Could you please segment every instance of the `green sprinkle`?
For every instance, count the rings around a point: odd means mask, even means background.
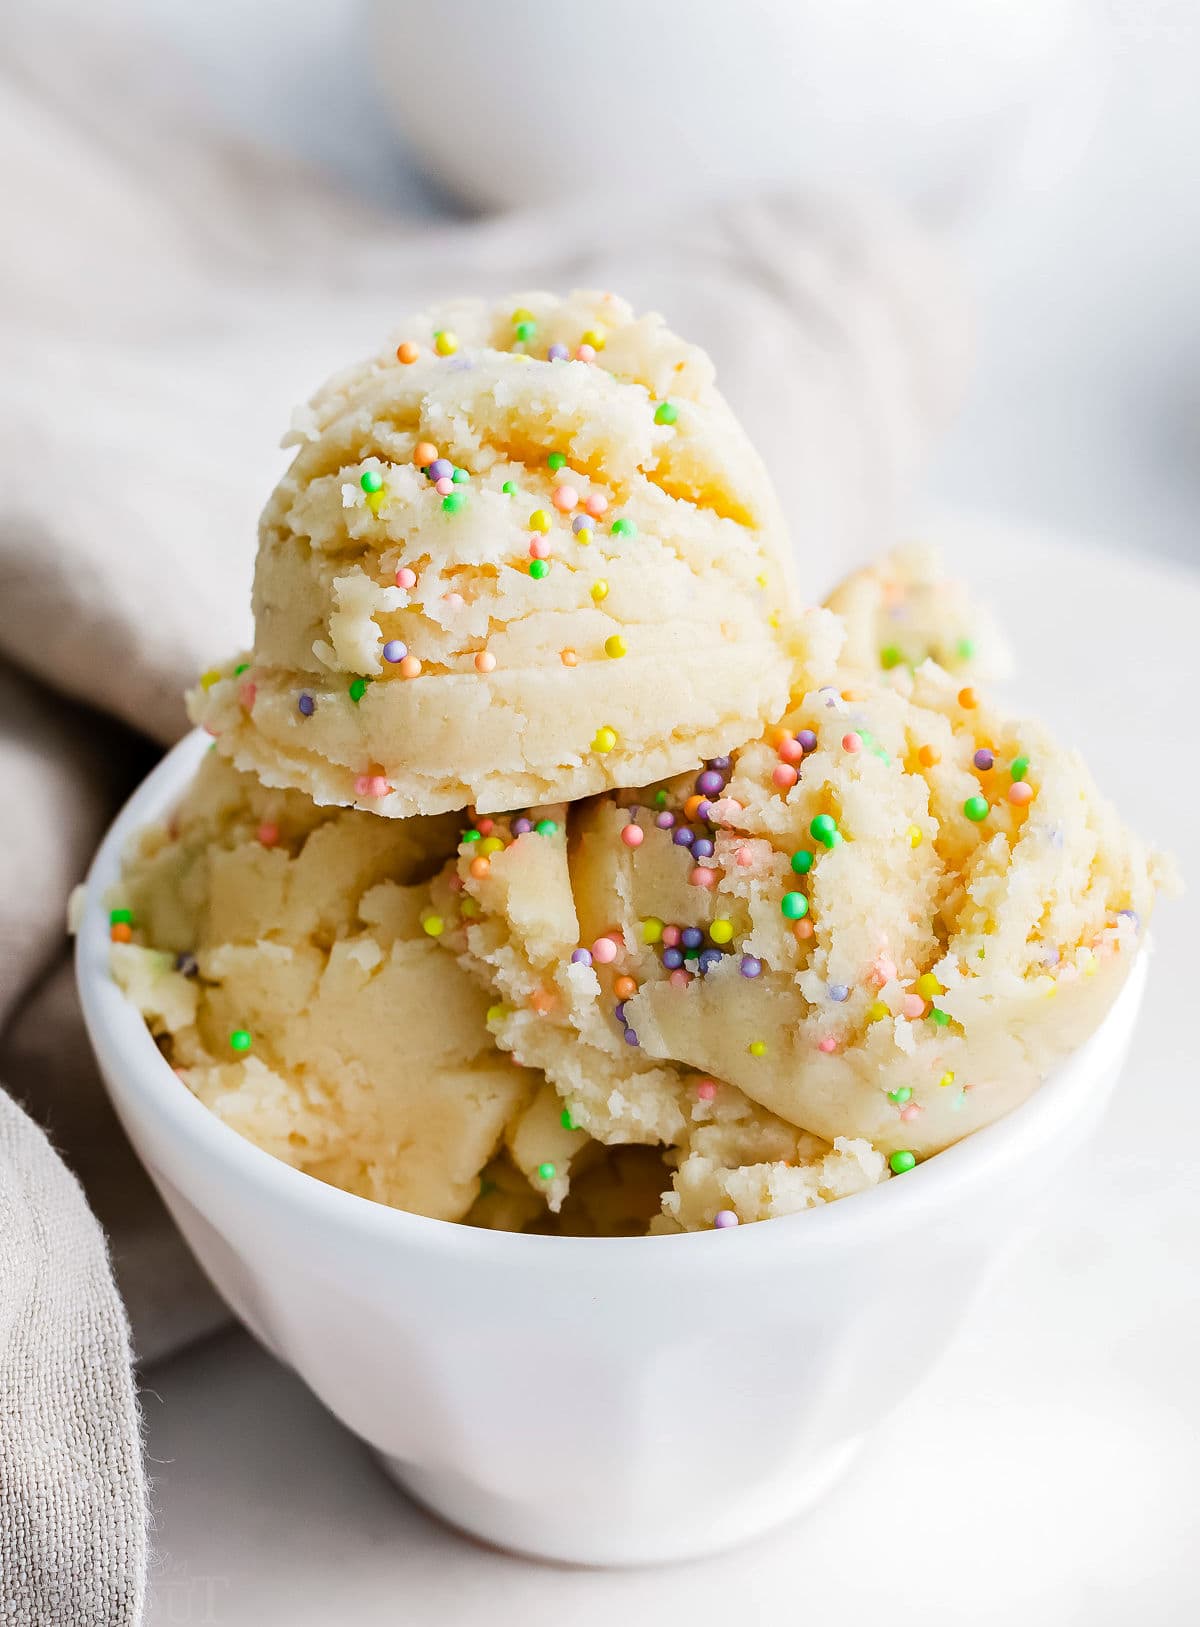
[[[122,924],[129,925],[133,925],[133,914],[131,909],[125,908],[117,908],[110,911],[110,925],[118,925]]]
[[[252,1037],[248,1030],[242,1028],[233,1030],[229,1037],[229,1043],[232,1050],[237,1053],[244,1053],[250,1051],[252,1044]]]
[[[811,850],[801,848],[792,854],[791,861],[791,868],[794,873],[801,875],[807,874],[812,868],[815,856]]]
[[[790,920],[799,920],[806,916],[809,908],[808,899],[802,892],[792,891],[783,895],[781,902],[781,910],[784,917]]]
[[[820,814],[813,819],[809,828],[811,835],[827,847],[836,845],[834,838],[839,836],[836,821],[830,814]]]
[[[513,481],[509,480],[504,482],[501,489],[503,494],[511,496],[516,494],[517,490],[516,484]]]
[[[455,491],[446,495],[442,500],[442,511],[451,514],[459,513],[466,504],[467,499],[465,493]]]
[[[453,467],[451,476],[452,482],[456,484],[464,484],[468,482],[470,478],[469,474],[464,468]]]
[[[557,823],[551,819],[546,818],[537,821],[534,827],[535,832],[544,836],[552,836],[557,834],[559,828]]]
[[[967,799],[963,805],[963,812],[967,819],[977,823],[986,819],[990,810],[989,804],[986,798],[978,794]]]
[[[903,663],[903,652],[897,647],[891,644],[880,651],[880,665],[885,670],[890,670]]]
[[[963,638],[958,641],[956,648],[956,652],[959,658],[965,661],[971,659],[975,653],[975,646],[973,641],[968,638]]]
[[[557,1172],[555,1164],[551,1162],[544,1162],[538,1166],[537,1172],[539,1179],[545,1182],[551,1182],[555,1177]]]
[[[1010,766],[1010,776],[1015,783],[1021,781],[1026,777],[1029,767],[1029,759],[1027,755],[1022,754],[1014,758]]]
[[[569,1131],[574,1131],[577,1127],[571,1116],[570,1108],[564,1108],[561,1113],[560,1118],[560,1123],[563,1128]]]
[[[936,1026],[943,1027],[947,1026],[952,1020],[949,1014],[940,1008],[935,1007],[931,1007],[928,1017]]]
[[[529,320],[522,320],[515,323],[515,337],[518,342],[527,343],[536,336],[537,328],[536,322]]]
[[[912,1095],[912,1091],[910,1087],[904,1086],[887,1093],[889,1101],[897,1105],[903,1105],[908,1102]]]
[[[655,413],[655,424],[666,425],[674,424],[678,418],[677,408],[669,401],[662,401],[658,406]]]
[[[550,566],[548,561],[541,559],[532,559],[529,565],[529,575],[536,580],[543,580],[548,574]]]
[[[360,677],[353,680],[349,686],[349,695],[352,702],[357,705],[363,697],[372,680],[367,677]]]
[[[637,528],[635,522],[626,517],[621,517],[613,521],[611,528],[611,535],[632,539],[637,536]]]
[[[383,482],[382,474],[376,469],[370,468],[364,471],[360,477],[360,487],[366,493],[371,494],[377,492],[382,488]]]
[[[889,1158],[889,1165],[894,1174],[902,1174],[914,1168],[917,1162],[915,1154],[908,1150],[899,1150],[891,1154]]]
[[[655,793],[654,802],[655,806],[660,809],[665,808],[669,799],[667,791],[661,789]]]
[[[547,466],[551,472],[556,472],[563,468],[567,461],[565,455],[559,452],[554,452],[549,455],[547,459]]]
[[[462,832],[460,840],[464,843],[472,843],[481,840],[481,833],[476,829],[471,828]]]
[[[249,662],[241,662],[236,665],[234,669],[234,676],[238,676],[249,668]]]

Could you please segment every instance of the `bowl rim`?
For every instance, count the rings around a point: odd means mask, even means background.
[[[856,1195],[797,1213],[723,1231],[720,1246],[705,1241],[709,1231],[622,1238],[563,1237],[489,1230],[400,1210],[330,1185],[260,1149],[201,1103],[163,1057],[140,1013],[111,976],[107,895],[118,880],[128,844],[143,828],[163,818],[184,792],[212,740],[197,729],[177,743],[130,796],[102,839],[83,885],[83,904],[76,923],[75,969],[85,1023],[110,1096],[122,1117],[156,1120],[159,1130],[222,1171],[247,1199],[332,1231],[508,1269],[550,1264],[628,1269],[632,1251],[643,1267],[670,1254],[671,1268],[703,1259],[706,1271],[721,1260],[732,1266],[747,1248],[795,1255],[798,1250],[862,1244],[865,1235],[894,1234],[959,1198],[964,1189],[982,1190],[985,1177],[995,1183],[1037,1147],[1053,1139],[1084,1111],[1099,1064],[1135,1021],[1145,983],[1148,957],[1144,944],[1101,1026],[1021,1105],[908,1171]]]

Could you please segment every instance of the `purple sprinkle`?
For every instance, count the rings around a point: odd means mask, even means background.
[[[714,966],[722,962],[725,957],[718,948],[707,948],[701,952],[699,960],[699,969],[702,974],[706,973]]]
[[[695,839],[694,834],[691,829],[685,826],[675,830],[673,837],[673,844],[682,846],[689,847],[693,844]]]
[[[635,1031],[631,1028],[627,1027],[624,1032],[624,1039],[627,1044],[636,1047],[639,1043],[638,1037]]]
[[[407,654],[407,648],[404,643],[398,640],[392,639],[385,643],[382,650],[383,659],[392,664],[396,664],[405,658]]]
[[[684,957],[681,951],[675,947],[671,947],[664,950],[662,958],[664,967],[669,970],[675,970],[682,966]]]
[[[593,522],[591,516],[585,513],[575,515],[572,521],[572,532],[577,534],[582,530],[591,526]]]
[[[592,955],[588,949],[580,947],[573,951],[571,957],[571,963],[589,966],[592,964]]]
[[[675,823],[675,814],[665,811],[658,814],[655,819],[655,824],[657,828],[666,830],[672,828]]]
[[[616,1018],[623,1026],[627,1026],[625,1014],[625,1002],[620,1002],[614,1008],[614,1014]]]
[[[749,979],[757,978],[762,972],[762,963],[760,959],[752,955],[747,954],[742,956],[739,969],[742,976]]]
[[[527,833],[533,829],[533,822],[528,818],[523,816],[513,820],[511,828],[514,836],[520,836]]]
[[[715,1229],[727,1229],[739,1225],[739,1218],[735,1212],[730,1210],[720,1210],[715,1214],[713,1224]]]
[[[698,804],[697,811],[697,815],[698,819],[704,822],[713,822],[714,816],[714,804],[708,800],[703,800]]]
[[[715,797],[724,789],[724,777],[714,770],[710,769],[700,773],[695,783],[695,790],[704,796]]]
[[[1123,918],[1131,921],[1136,930],[1140,925],[1140,918],[1137,912],[1131,909],[1123,909],[1117,912],[1119,918]]]
[[[315,710],[315,701],[312,695],[307,692],[301,692],[298,698],[298,708],[301,714],[307,717],[312,715]]]
[[[547,352],[547,359],[552,362],[559,361],[565,361],[569,359],[569,351],[567,346],[561,343],[557,342],[550,345]]]
[[[714,845],[712,841],[706,838],[699,838],[693,842],[691,850],[694,857],[698,858],[711,856],[714,851]]]
[[[189,953],[181,953],[176,956],[175,969],[186,977],[190,978],[196,976],[198,972],[198,964],[195,956]]]
[[[727,773],[731,767],[732,763],[731,757],[727,756],[719,756],[707,761],[707,767],[716,771]]]
[[[795,737],[806,753],[816,749],[817,743],[817,734],[809,728],[798,731]]]
[[[1047,946],[1043,952],[1043,963],[1047,965],[1057,965],[1060,959],[1060,953],[1056,946]]]
[[[698,949],[703,941],[703,933],[698,927],[685,927],[681,934],[681,943],[685,949]]]
[[[827,993],[830,1000],[841,1003],[848,999],[850,990],[847,985],[839,983],[832,983],[827,986]]]
[[[991,770],[994,764],[994,754],[986,748],[981,748],[975,752],[973,761],[976,768],[982,771]]]
[[[435,482],[439,479],[452,477],[454,467],[450,460],[439,457],[428,466],[428,473],[431,480]]]

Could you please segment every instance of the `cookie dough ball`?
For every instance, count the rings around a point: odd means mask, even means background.
[[[795,651],[787,546],[775,497],[762,465],[717,389],[708,356],[609,294],[451,303],[406,324],[386,353],[331,380],[299,417],[290,440],[300,448],[262,516],[254,595],[255,649],[236,665],[206,675],[190,704],[226,756],[270,785],[299,788],[319,804],[359,805],[392,817],[474,805],[486,812],[639,784],[688,768],[753,736],[785,706]]]
[[[114,973],[144,1013],[170,1063],[205,1105],[263,1150],[331,1184],[396,1207],[444,1219],[463,1218],[479,1195],[479,1174],[534,1097],[537,1081],[493,1045],[484,1018],[490,1000],[481,986],[438,949],[427,878],[454,844],[456,824],[443,819],[390,821],[348,811],[320,810],[296,793],[270,792],[211,753],[170,826],[144,834],[121,882],[118,906],[131,912],[133,942],[113,944]]]
[[[911,544],[893,550],[876,563],[849,576],[825,602],[843,621],[846,637],[840,668],[873,678],[898,669],[914,670],[929,658],[962,681],[990,681],[1007,677],[1012,666],[1009,648],[991,613],[972,596],[964,583],[946,575],[937,550],[924,544]]]
[[[873,1149],[901,1170],[1016,1107],[1099,1023],[1129,972],[1164,869],[1099,796],[1082,762],[1035,725],[1007,719],[930,662],[879,687],[836,679],[803,693],[768,736],[693,775],[636,794],[605,795],[571,810],[568,831],[546,846],[502,843],[485,868],[460,858],[459,878],[476,914],[451,929],[506,1002],[492,1024],[501,1044],[543,1069],[575,1122],[598,1140],[658,1140],[681,1151],[675,1197],[686,1225],[693,1192],[709,1217],[718,1194],[745,1219],[772,1210],[759,1172],[740,1178],[737,1169],[775,1161],[804,1167],[778,1178],[834,1196],[849,1168],[812,1167],[838,1152],[866,1178]],[[715,1086],[707,1106],[723,1145],[714,1148],[697,1139],[697,1080]],[[773,1135],[792,1144],[768,1150]]]

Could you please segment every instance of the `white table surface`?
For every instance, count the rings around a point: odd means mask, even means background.
[[[1076,1171],[1039,1240],[1012,1260],[970,1316],[960,1338],[824,1506],[805,1520],[739,1552],[693,1566],[615,1573],[545,1567],[485,1549],[442,1527],[405,1500],[301,1385],[241,1333],[226,1334],[149,1373],[144,1394],[158,1555],[150,1621],[244,1627],[377,1627],[394,1623],[464,1627],[611,1627],[611,1621],[749,1627],[761,1622],[864,1624],[1053,1627],[1176,1627],[1200,1618],[1200,1581],[1191,1552],[1200,1534],[1195,1448],[1200,1428],[1200,1181],[1200,1079],[1196,1063],[1196,906],[1187,899],[1161,907],[1152,977],[1133,1059],[1095,1151]],[[1200,578],[1172,564],[1149,564],[1031,534],[959,521],[931,525],[930,533],[953,545],[962,570],[999,606],[1022,665],[1012,691],[1087,753],[1105,787],[1142,831],[1197,868],[1200,783],[1194,701],[1200,669]]]

